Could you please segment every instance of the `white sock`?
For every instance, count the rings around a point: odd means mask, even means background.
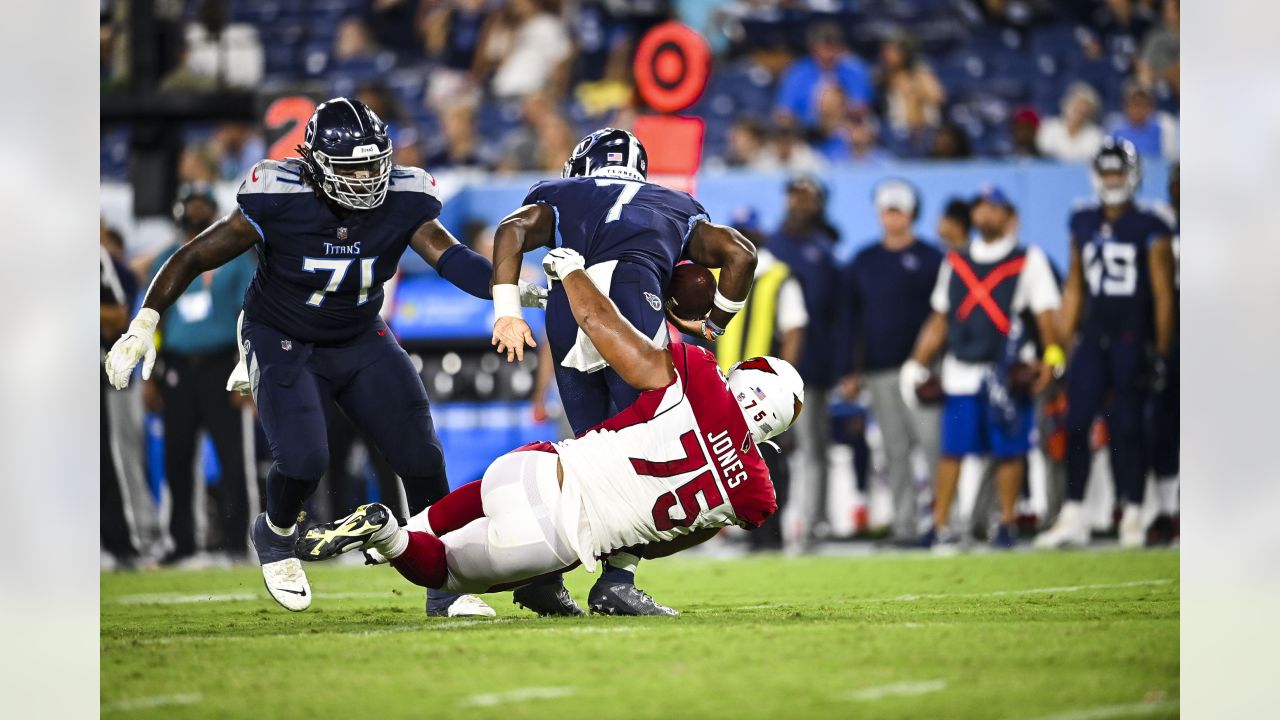
[[[280,536],[289,536],[293,535],[296,529],[296,523],[288,528],[280,528],[272,523],[269,516],[266,516],[266,523],[271,531]]]
[[[409,542],[409,536],[408,531],[402,527],[397,529],[395,533],[385,540],[377,542],[372,547],[389,560],[396,558],[403,554],[407,549]]]
[[[1067,500],[1062,506],[1056,523],[1069,525],[1073,528],[1084,524],[1083,515],[1083,506],[1081,501]]]
[[[435,534],[430,525],[428,517],[429,508],[409,518],[403,528],[409,531],[425,532],[434,536]]]
[[[1175,475],[1170,477],[1157,479],[1156,488],[1159,512],[1165,515],[1173,516],[1179,514],[1179,495],[1180,489],[1179,476]]]
[[[626,552],[615,552],[607,558],[607,562],[611,567],[633,573],[635,573],[641,558],[633,554]]]

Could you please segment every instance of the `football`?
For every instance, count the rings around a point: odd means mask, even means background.
[[[676,266],[667,288],[667,305],[675,316],[685,320],[697,320],[705,317],[712,307],[716,288],[716,281],[710,270],[703,266],[690,262],[686,262]]]

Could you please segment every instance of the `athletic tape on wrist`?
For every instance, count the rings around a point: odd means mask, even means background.
[[[492,293],[495,312],[495,318],[508,317],[523,318],[522,313],[519,287],[515,284],[500,284],[492,286]]]
[[[730,300],[721,294],[720,290],[717,288],[714,297],[714,306],[722,311],[733,314],[741,311],[745,306],[745,300],[737,301]]]

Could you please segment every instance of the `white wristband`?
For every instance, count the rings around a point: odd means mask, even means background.
[[[746,300],[736,301],[730,300],[721,294],[720,290],[717,288],[714,297],[714,306],[723,311],[731,314],[739,312],[745,307]]]
[[[492,287],[492,293],[495,312],[495,318],[508,317],[522,318],[521,302],[519,286],[515,284],[499,284]]]

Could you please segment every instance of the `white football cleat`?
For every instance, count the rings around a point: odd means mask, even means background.
[[[1142,519],[1142,510],[1140,505],[1134,504],[1126,504],[1119,526],[1119,543],[1122,548],[1140,548],[1145,546],[1146,538],[1145,526]]]
[[[496,611],[478,596],[470,594],[463,594],[456,598],[448,607],[444,613],[445,617],[496,617]]]
[[[308,609],[312,599],[311,588],[300,561],[296,558],[288,558],[280,561],[265,564],[261,566],[264,582],[271,596],[282,606],[288,610],[298,612]]]
[[[250,539],[260,562],[265,586],[272,598],[288,610],[296,612],[307,610],[312,600],[311,588],[300,562],[294,554],[293,546],[298,534],[296,528],[292,534],[287,536],[280,535],[268,528],[265,512],[257,517],[251,527]]]
[[[1049,549],[1079,547],[1083,547],[1088,544],[1090,537],[1090,531],[1084,520],[1082,509],[1079,503],[1067,501],[1063,506],[1057,519],[1051,528],[1037,535],[1034,541],[1034,547],[1041,549]]]

